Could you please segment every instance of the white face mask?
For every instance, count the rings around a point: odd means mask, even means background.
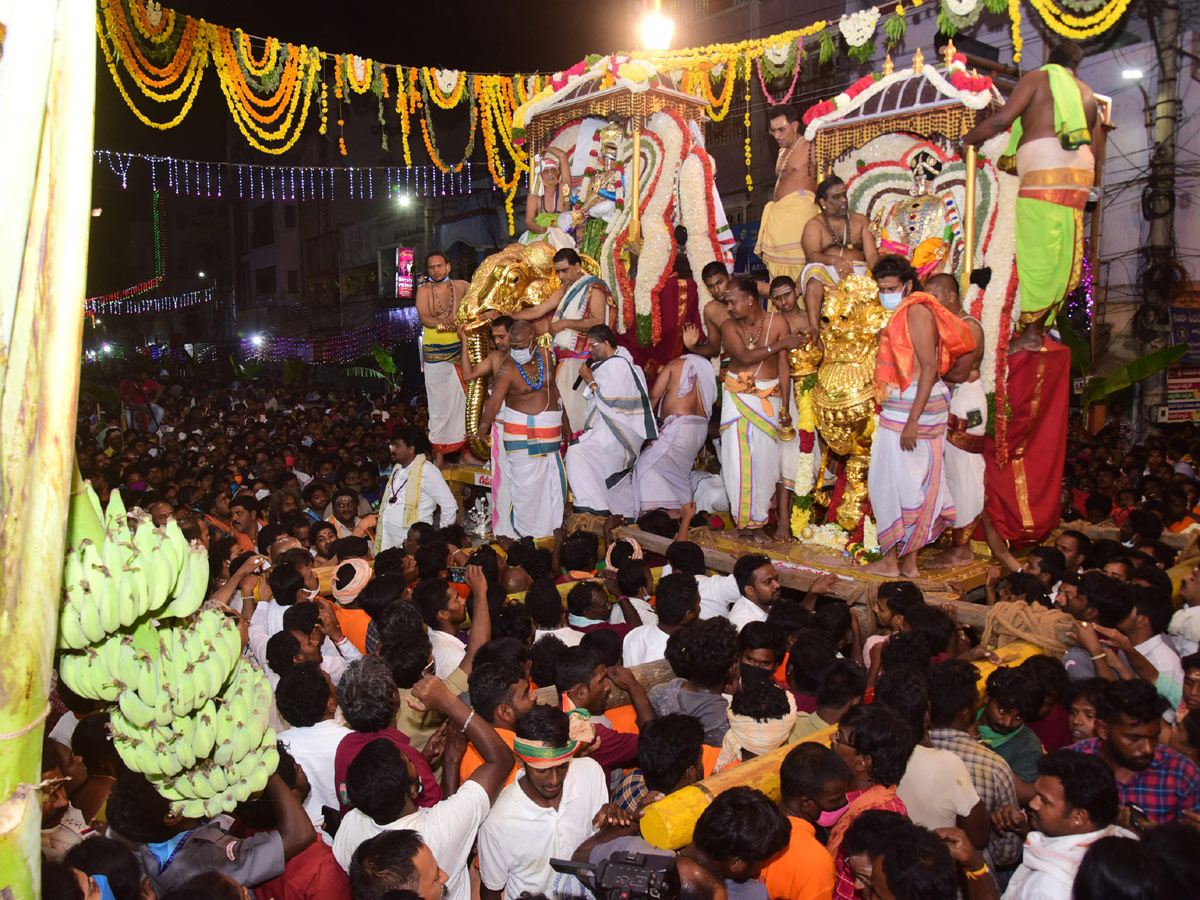
[[[891,311],[896,309],[901,303],[903,299],[903,291],[896,291],[894,292],[880,292],[879,297],[881,303],[885,309]]]
[[[522,349],[515,349],[511,350],[512,358],[520,365],[526,365],[532,358],[532,348],[526,348]]]

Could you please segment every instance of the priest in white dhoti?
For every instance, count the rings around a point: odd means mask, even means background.
[[[618,348],[616,335],[605,325],[596,325],[586,333],[592,361],[581,368],[587,402],[582,435],[568,450],[565,463],[568,483],[574,496],[574,511],[602,515],[618,514],[633,518],[638,512],[633,487],[633,471],[644,442],[657,436],[657,428],[643,372],[625,348]]]
[[[635,466],[633,482],[640,512],[662,508],[673,512],[692,500],[691,472],[697,457],[707,438],[709,421],[718,388],[711,360],[696,354],[688,354],[668,363],[659,374],[650,393],[651,406],[656,409],[661,423],[658,437],[644,449]]]
[[[381,495],[375,553],[402,545],[411,526],[419,521],[428,523],[439,529],[454,523],[458,516],[458,505],[439,469],[417,449],[424,444],[423,434],[412,426],[398,425],[393,432],[391,443],[391,453],[394,466]]]
[[[451,279],[449,261],[441,251],[433,251],[425,258],[429,281],[417,288],[415,304],[422,326],[422,354],[429,415],[429,437],[435,456],[435,464],[442,465],[444,455],[462,450],[465,440],[465,419],[466,399],[464,383],[459,366],[461,359],[460,342],[454,323],[458,305],[465,296],[470,284],[464,281]]]
[[[607,287],[601,279],[583,272],[581,258],[573,249],[565,248],[554,254],[553,261],[554,269],[562,286],[540,305],[513,313],[515,320],[535,321],[552,314],[547,330],[553,337],[554,353],[557,365],[555,378],[565,414],[575,435],[579,434],[583,426],[587,401],[580,372],[589,357],[587,330],[595,325],[608,325],[615,320],[614,309]]]

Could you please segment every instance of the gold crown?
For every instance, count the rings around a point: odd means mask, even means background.
[[[624,130],[618,123],[610,122],[597,132],[597,139],[602,146],[607,145],[611,145],[615,146],[619,144],[624,135]]]

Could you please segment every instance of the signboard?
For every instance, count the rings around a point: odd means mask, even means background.
[[[1167,380],[1168,422],[1200,422],[1200,365],[1172,365],[1169,370]]]
[[[413,294],[414,272],[414,249],[397,247],[396,252],[396,298],[412,299]]]
[[[1185,363],[1200,363],[1200,307],[1192,306],[1172,305],[1171,310],[1171,330],[1172,334],[1171,343],[1176,345],[1187,343],[1188,351],[1180,360]]]

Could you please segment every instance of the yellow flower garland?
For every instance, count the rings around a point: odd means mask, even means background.
[[[1113,0],[1092,14],[1082,17],[1073,15],[1057,6],[1052,0],[1031,0],[1032,4],[1048,26],[1059,34],[1070,39],[1081,40],[1095,36],[1111,29],[1124,15],[1129,5],[1129,0]]]
[[[1020,0],[1009,0],[1009,12],[1012,24],[1013,54],[1013,59],[1015,63],[1019,63],[1021,59],[1021,54],[1023,43],[1020,31],[1021,18],[1020,15]]]
[[[286,96],[279,97],[275,113],[268,118],[274,119],[282,113],[285,103],[287,110],[279,127],[273,130],[266,129],[257,122],[246,96],[242,95],[230,67],[238,64],[236,59],[230,60],[218,41],[212,41],[212,53],[220,84],[232,116],[240,131],[251,146],[265,153],[279,155],[292,148],[299,138],[305,124],[321,58],[320,51],[303,45],[293,54],[296,58],[296,71]],[[262,104],[261,99],[250,94],[249,99]],[[297,106],[302,106],[298,122],[296,116]]]
[[[459,71],[455,87],[449,96],[444,95],[437,83],[437,79],[432,68],[426,67],[421,71],[430,96],[436,105],[445,110],[451,109],[458,105],[462,98],[467,84],[468,77],[465,72]]]
[[[173,34],[176,18],[176,12],[172,9],[162,8],[162,18],[157,30],[149,22],[149,16],[145,0],[135,0],[130,6],[131,16],[133,23],[139,34],[152,43],[157,44],[163,43]]]
[[[354,92],[361,95],[366,93],[370,90],[374,80],[375,65],[371,59],[346,55],[344,59],[345,74],[345,82]],[[356,58],[363,60],[364,68],[364,80],[360,82],[355,72],[354,62]]]
[[[720,122],[724,120],[730,110],[734,86],[736,82],[738,66],[740,58],[734,54],[719,62],[724,64],[726,75],[726,80],[719,99],[712,94],[709,72],[713,65],[704,67],[693,76],[693,83],[698,82],[700,87],[699,96],[709,104],[708,114],[713,122]]]
[[[245,69],[254,76],[261,78],[268,72],[274,69],[277,63],[279,50],[281,45],[277,39],[268,37],[266,46],[264,50],[264,60],[261,65],[254,62],[249,36],[238,29],[234,32],[237,37],[237,46],[241,46],[242,58],[245,63]]]

